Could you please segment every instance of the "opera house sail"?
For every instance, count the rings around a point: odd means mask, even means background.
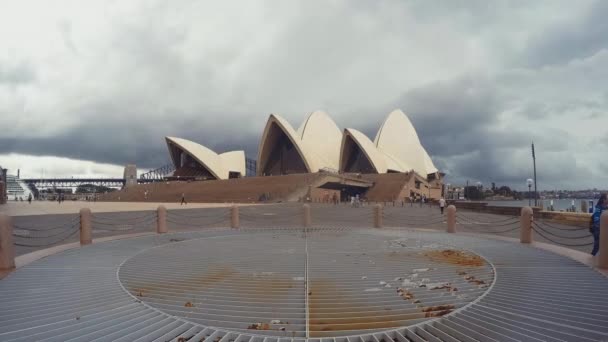
[[[266,175],[280,175],[298,173],[311,173],[326,169],[337,171],[339,166],[341,131],[329,116],[321,111],[315,111],[303,122],[297,131],[291,126],[287,120],[276,114],[271,114],[266,124],[258,150],[257,174],[261,176]]]
[[[244,151],[232,151],[219,154],[195,142],[189,140],[173,137],[167,137],[165,138],[172,162],[175,168],[174,177],[191,178],[209,180],[218,180],[243,177],[246,172],[245,159],[245,155]]]
[[[413,172],[424,178],[433,179],[438,177],[438,171],[430,157],[422,145],[415,129],[408,117],[400,110],[394,110],[386,118],[379,129],[373,141],[363,133],[353,128],[340,129],[327,113],[320,111],[312,111],[296,130],[287,120],[276,114],[271,114],[267,121],[259,143],[256,170],[257,176],[270,176],[321,172],[373,174],[400,173]],[[225,179],[245,176],[245,155],[243,151],[235,151],[219,154],[197,143],[184,139],[166,136],[167,145],[174,165],[176,169],[175,176],[202,179]]]

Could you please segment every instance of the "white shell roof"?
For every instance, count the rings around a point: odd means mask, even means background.
[[[271,114],[267,122],[258,150],[258,173],[260,173],[259,169],[262,165],[261,157],[262,153],[267,147],[265,146],[268,135],[273,124],[277,125],[281,130],[291,141],[300,155],[306,167],[308,172],[314,172],[318,171],[317,166],[319,164],[316,158],[312,156],[307,147],[303,143],[298,134],[287,120],[276,114]]]
[[[261,158],[261,153],[265,147],[266,140],[272,125],[276,124],[291,141],[299,153],[307,168],[308,172],[316,172],[324,168],[329,168],[337,170],[339,166],[340,150],[340,145],[342,137],[342,133],[335,123],[325,112],[319,111],[315,111],[309,115],[307,119],[302,123],[297,132],[287,120],[276,114],[271,114],[268,120],[260,143],[258,155],[258,166],[262,165]]]
[[[339,168],[340,152],[340,146],[342,139],[342,132],[328,114],[322,111],[313,111],[301,125],[298,130],[298,134],[306,148],[310,152],[318,159],[320,168],[329,168],[337,170]]]
[[[378,132],[374,141],[376,148],[394,162],[393,165],[389,165],[389,170],[392,166],[401,168],[395,171],[405,172],[412,169],[418,173],[425,176],[430,173],[436,172],[437,170],[426,151],[421,144],[419,138],[415,129],[408,117],[400,110],[393,110],[387,117]]]
[[[271,127],[276,124],[291,141],[300,155],[306,167],[308,172],[316,172],[324,168],[339,170],[343,143],[348,134],[362,150],[379,173],[385,173],[389,171],[406,172],[413,170],[421,175],[425,176],[438,171],[428,154],[421,144],[417,132],[407,116],[400,110],[394,110],[387,117],[380,128],[373,142],[362,133],[354,129],[347,129],[342,132],[328,114],[322,111],[316,111],[310,114],[296,131],[287,120],[276,114],[271,114],[268,120],[259,146],[258,159],[258,168],[262,165],[261,156],[265,146]]]
[[[167,144],[172,143],[191,156],[196,160],[215,177],[218,179],[229,179],[229,172],[240,172],[243,177],[246,173],[245,160],[245,155],[244,151],[233,151],[224,153],[220,155],[204,146],[192,141],[180,138],[172,137],[166,137]],[[173,160],[174,165],[177,167],[180,161]]]
[[[355,129],[345,129],[343,135],[342,148],[344,146],[346,139],[350,137],[359,147],[367,157],[371,165],[375,168],[376,172],[381,173],[387,173],[387,164],[385,158],[376,148],[374,144],[366,135],[359,131]]]

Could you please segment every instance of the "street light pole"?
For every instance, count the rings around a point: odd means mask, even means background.
[[[537,193],[537,183],[536,170],[535,151],[534,143],[532,141],[531,150],[532,148],[533,167],[534,173],[534,177],[533,182],[534,180],[535,196],[535,206],[538,206],[537,201],[538,196]]]
[[[527,179],[528,191],[529,206],[531,206],[531,188],[533,181],[532,179]]]

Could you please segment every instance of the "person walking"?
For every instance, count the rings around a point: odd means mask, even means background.
[[[32,200],[32,194],[30,193],[28,197],[28,203],[31,204]]]
[[[608,204],[607,193],[601,194],[592,216],[593,224],[591,231],[594,240],[593,247],[591,254],[595,256],[599,250],[600,223],[601,216],[604,210],[608,209]]]
[[[185,203],[187,206],[187,203],[185,199],[185,193],[182,193],[181,201],[180,205],[184,205]]]
[[[442,215],[444,212],[444,210],[446,202],[444,198],[442,196],[439,201],[439,205],[441,213]]]

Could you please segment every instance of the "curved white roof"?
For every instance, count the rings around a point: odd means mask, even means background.
[[[316,172],[324,168],[339,170],[342,166],[342,161],[346,139],[352,139],[367,157],[371,165],[380,173],[385,173],[389,171],[402,172],[408,172],[412,170],[424,176],[438,171],[431,159],[421,144],[415,128],[405,114],[400,110],[395,110],[388,115],[378,132],[373,142],[362,133],[354,129],[346,129],[342,132],[328,114],[322,111],[312,112],[296,131],[287,120],[276,114],[271,114],[266,124],[258,150],[258,174],[262,174],[273,148],[269,139],[274,142],[277,138],[274,128],[278,128],[293,144],[306,168],[305,172]]]
[[[172,137],[165,137],[168,147],[173,144],[197,161],[217,179],[229,179],[229,172],[240,172],[243,177],[246,171],[245,166],[245,156],[244,151],[237,151],[227,152],[221,155],[218,154],[204,146],[192,141],[180,138]],[[171,153],[172,160],[175,166],[179,167],[181,161],[173,159],[175,158]]]
[[[322,111],[313,111],[301,125],[298,130],[298,134],[309,152],[313,154],[320,162],[320,168],[329,168],[337,170],[339,168],[340,154],[340,146],[342,139],[342,132],[328,114]]]
[[[348,157],[344,155],[343,156],[345,144],[347,139],[352,139],[357,145],[365,155],[372,166],[373,166],[377,173],[387,173],[387,164],[384,157],[376,148],[373,142],[365,135],[359,131],[355,129],[345,129],[343,135],[341,146],[341,150],[342,152],[340,165],[343,165],[342,158]]]
[[[400,110],[393,110],[387,117],[378,132],[374,142],[377,149],[393,160],[395,165],[402,169],[394,171],[408,171],[412,169],[421,175],[426,175],[437,171],[424,148],[421,144],[419,138],[415,129],[408,117]]]
[[[274,125],[283,132],[289,139],[296,149],[306,168],[306,172],[313,172],[316,163],[312,159],[305,146],[304,147],[299,135],[293,128],[289,122],[280,116],[275,114],[271,114],[268,119],[258,148],[257,169],[257,174],[260,175],[263,173],[263,168],[265,164],[265,160],[269,157],[272,146],[269,146],[268,138]]]
[[[341,131],[334,122],[325,112],[319,111],[315,111],[309,115],[296,132],[287,120],[276,114],[271,114],[268,120],[261,139],[258,152],[258,174],[261,174],[267,157],[269,147],[267,141],[273,125],[276,125],[290,140],[295,147],[304,163],[308,172],[316,172],[324,168],[329,168],[337,170],[339,166],[340,150],[340,145],[342,137]]]

